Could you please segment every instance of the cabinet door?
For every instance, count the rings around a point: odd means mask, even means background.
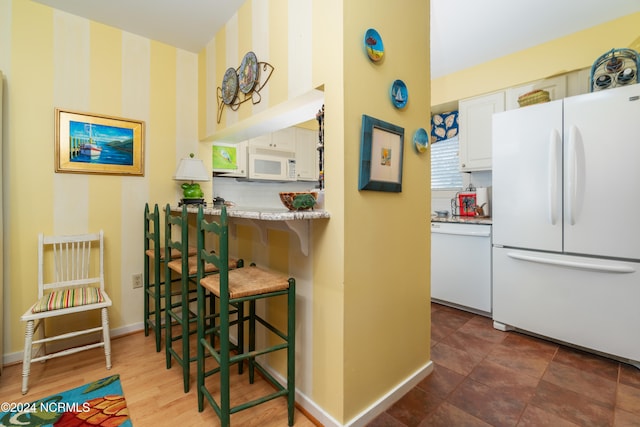
[[[275,132],[258,136],[249,140],[249,147],[257,147],[272,150],[284,151],[293,153],[295,150],[295,139],[294,128],[286,128]]]
[[[296,151],[296,160],[297,180],[304,181],[314,181],[318,180],[319,170],[319,158],[316,141],[317,139],[317,132],[309,129],[297,128],[295,129]]]
[[[492,149],[492,117],[494,113],[504,111],[505,102],[503,91],[495,93],[459,101],[459,135],[460,169],[465,172],[491,169]]]
[[[281,151],[295,152],[295,128],[286,128],[272,133],[271,144],[271,148]]]
[[[272,135],[273,134],[269,133],[268,134],[264,134],[250,139],[248,142],[249,147],[256,147],[268,149],[272,148]]]
[[[588,67],[567,74],[567,91],[566,95],[567,97],[585,94],[590,92],[590,83],[591,85],[590,75],[591,69]]]
[[[506,92],[506,110],[510,110],[520,108],[518,101],[518,97],[534,90],[544,90],[549,92],[550,100],[555,100],[565,98],[567,95],[567,77],[564,75],[556,77],[541,80],[527,84],[507,89]]]

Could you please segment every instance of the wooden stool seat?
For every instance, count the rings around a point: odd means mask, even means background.
[[[228,285],[229,295],[231,299],[251,296],[286,290],[289,288],[289,277],[283,274],[255,266],[247,267],[229,271],[228,277],[229,281]],[[200,282],[201,285],[220,298],[220,275],[211,275],[203,278]]]
[[[181,252],[175,249],[171,249],[171,258],[176,259],[181,258]],[[164,262],[165,258],[165,248],[160,246],[160,262]],[[188,252],[188,256],[195,256],[197,251],[196,247],[189,247]],[[147,249],[144,253],[151,258],[155,258],[154,249]]]
[[[188,256],[188,275],[193,276],[197,275],[197,258],[194,256]],[[168,262],[168,268],[178,273],[182,274],[182,259],[178,259]],[[214,273],[219,271],[215,265],[210,263],[205,263],[205,273]],[[229,259],[229,268],[234,269],[237,267],[238,261],[237,259]]]

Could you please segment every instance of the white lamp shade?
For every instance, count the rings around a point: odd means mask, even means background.
[[[184,158],[181,159],[173,178],[178,181],[209,181],[210,177],[208,172],[202,161],[202,160],[194,158]]]

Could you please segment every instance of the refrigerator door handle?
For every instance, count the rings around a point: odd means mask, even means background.
[[[567,169],[567,216],[570,225],[575,225],[575,206],[577,190],[577,168],[576,147],[577,133],[578,131],[575,125],[571,125],[569,132],[569,137],[567,149],[568,150]]]
[[[608,273],[614,273],[623,274],[634,273],[635,269],[629,265],[615,265],[611,264],[607,265],[603,265],[593,264],[586,262],[569,261],[547,258],[541,256],[523,255],[518,253],[510,252],[506,255],[511,258],[523,261],[557,266],[562,267]]]
[[[558,167],[559,169],[558,160],[558,155],[560,139],[560,135],[557,129],[552,129],[550,135],[549,146],[548,167],[549,179],[548,186],[549,190],[548,194],[549,198],[548,202],[549,214],[549,221],[551,225],[555,225],[557,220],[558,206],[557,202],[558,200]]]

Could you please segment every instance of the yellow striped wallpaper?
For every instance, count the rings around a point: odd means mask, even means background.
[[[142,273],[142,218],[144,202],[175,203],[180,196],[179,185],[171,179],[179,157],[198,150],[197,122],[198,118],[198,56],[194,54],[26,0],[8,0],[11,4],[10,50],[2,55],[2,63],[7,63],[6,83],[10,90],[8,117],[11,131],[7,143],[6,194],[7,224],[5,238],[8,260],[6,291],[13,303],[8,306],[5,351],[12,358],[22,351],[24,327],[18,318],[37,296],[37,233],[75,233],[105,229],[106,288],[114,302],[109,321],[116,334],[142,328],[142,289],[132,289],[132,275]],[[141,177],[54,173],[54,108],[61,108],[145,121],[145,175]]]

